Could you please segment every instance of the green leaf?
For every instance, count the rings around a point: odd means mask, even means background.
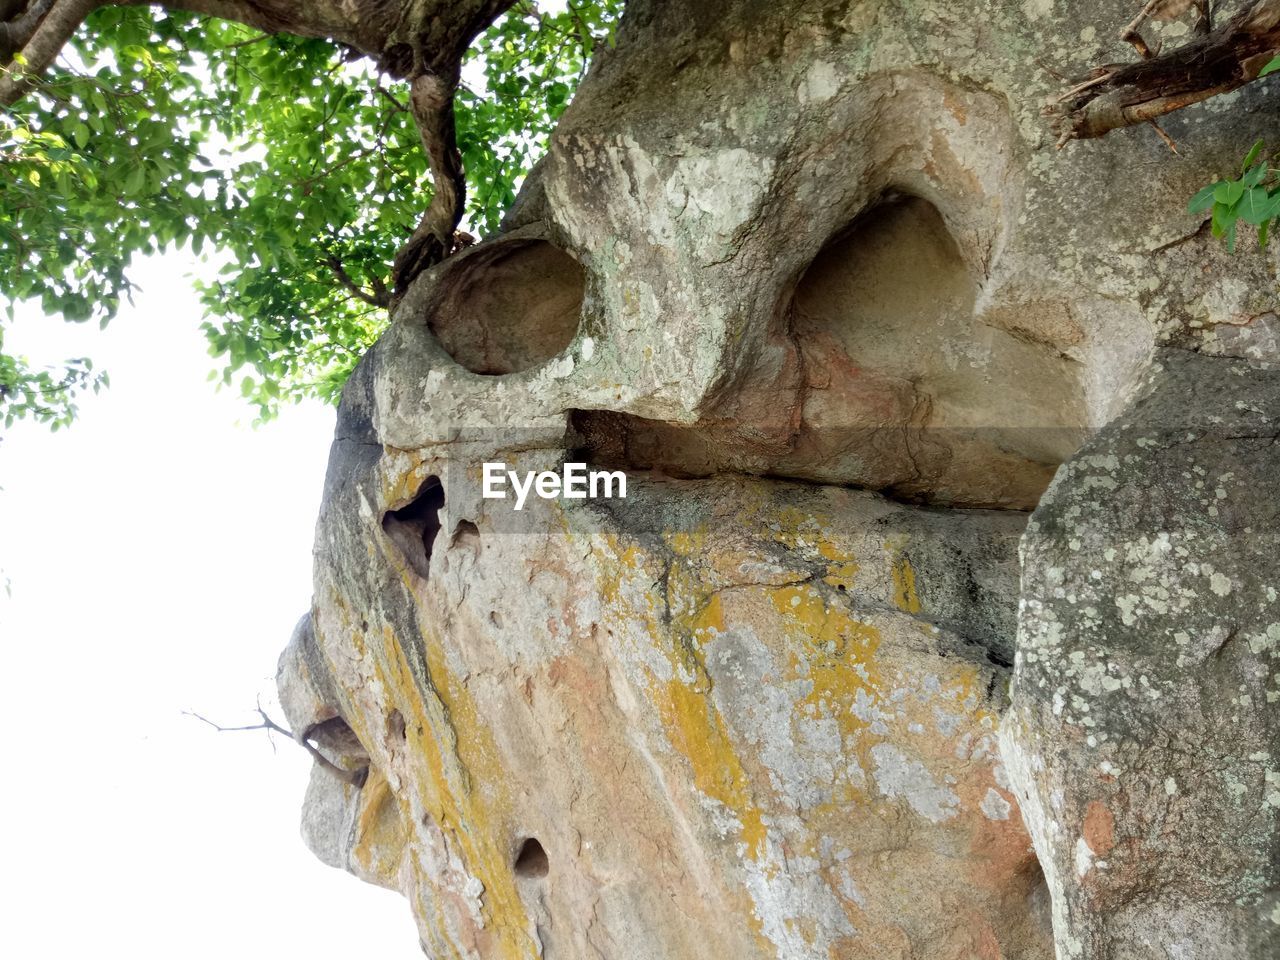
[[[1202,212],[1212,207],[1215,202],[1216,192],[1219,186],[1223,185],[1226,181],[1220,181],[1200,189],[1192,198],[1188,205],[1188,212],[1193,214]]]
[[[1242,171],[1247,171],[1257,160],[1261,154],[1265,145],[1265,141],[1260,139],[1254,145],[1246,156],[1242,164]]]
[[[1247,188],[1241,180],[1222,181],[1215,190],[1214,195],[1216,203],[1229,207],[1233,206],[1240,200]]]
[[[1257,226],[1272,219],[1275,215],[1273,200],[1264,189],[1255,187],[1248,190],[1243,197],[1239,206],[1239,217],[1248,223]]]
[[[126,177],[123,184],[123,191],[126,195],[131,196],[136,195],[141,192],[146,183],[146,169],[143,165],[139,164],[132,167]]]
[[[1280,54],[1266,64],[1258,74],[1259,78],[1263,77],[1280,70]]]
[[[1238,216],[1236,207],[1218,203],[1214,205],[1211,229],[1213,236],[1220,238],[1225,236],[1229,228],[1233,230]]]
[[[409,99],[404,84],[350,64],[345,52],[330,42],[280,34],[258,43],[259,31],[233,23],[133,4],[98,9],[69,43],[65,63],[46,74],[50,97],[28,97],[0,114],[0,237],[21,236],[22,245],[0,241],[0,270],[8,303],[37,300],[48,312],[107,325],[129,292],[132,264],[151,250],[184,243],[227,264],[215,279],[199,287],[218,382],[240,389],[261,414],[308,395],[335,400],[357,359],[387,324],[386,313],[352,297],[325,263],[335,255],[355,282],[368,289],[373,277],[386,278],[396,252],[431,202],[427,165],[413,118],[394,104]],[[468,182],[467,230],[480,235],[495,230],[586,69],[590,49],[613,36],[623,0],[573,0],[562,12],[536,11],[533,3],[516,5],[478,38],[465,56],[477,89],[459,91],[455,119]],[[75,392],[91,383],[14,365],[0,351],[0,416],[70,423]]]

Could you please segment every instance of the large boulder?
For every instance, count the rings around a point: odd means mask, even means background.
[[[1273,691],[1268,549],[1272,444],[1261,441],[1276,350],[1275,254],[1228,255],[1184,209],[1189,196],[1276,124],[1256,90],[1166,120],[1182,158],[1146,127],[1060,153],[1040,111],[1066,75],[1127,54],[1113,37],[1126,16],[1101,0],[889,3],[839,0],[632,0],[613,49],[602,51],[499,234],[443,262],[412,286],[344,392],[317,532],[314,609],[281,663],[282,698],[293,724],[343,775],[320,763],[307,800],[304,833],[322,859],[405,893],[431,957],[1049,959],[1164,956],[1268,958],[1275,852]],[[626,499],[512,502],[483,499],[483,463],[527,471],[578,461],[628,472]],[[1015,543],[1049,488],[1027,540],[1021,587]]]
[[[1005,752],[1052,891],[1061,960],[1155,960],[1172,956],[1208,960],[1280,956],[1280,510],[1280,366],[1171,350],[1162,352],[1139,399],[1065,465],[1031,519],[1023,541],[1023,593],[1012,709],[1004,724]]]

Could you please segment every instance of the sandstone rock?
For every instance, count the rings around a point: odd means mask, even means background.
[[[307,798],[304,833],[321,858],[405,893],[431,957],[1016,959],[1270,956],[1276,834],[1270,620],[1271,445],[1260,440],[1273,413],[1275,255],[1230,258],[1185,215],[1185,199],[1275,121],[1246,89],[1231,112],[1205,107],[1168,119],[1184,155],[1175,163],[1155,133],[1135,129],[1059,154],[1039,112],[1056,78],[1114,55],[1115,6],[1098,2],[884,3],[632,0],[615,48],[596,62],[500,233],[418,279],[345,390],[317,532],[313,630],[300,629],[282,662],[282,695],[292,723],[343,768],[369,767],[361,789],[318,773]],[[560,502],[519,513],[479,495],[482,462],[548,469],[570,458],[627,468],[632,482],[626,501]],[[1021,589],[1014,543],[1058,470],[1025,544]],[[1005,693],[1017,622],[1020,650],[1012,708]],[[1156,379],[1130,403],[1158,344]]]
[[[439,531],[422,576],[389,538],[373,538],[381,556],[348,555],[341,545],[321,579],[335,600],[355,568],[383,567],[399,582],[376,584],[380,600],[355,618],[341,603],[319,605],[317,634],[333,651],[333,686],[342,691],[340,708],[372,756],[370,780],[359,792],[319,772],[307,799],[307,838],[321,858],[411,893],[430,954],[650,957],[787,957],[1050,956],[1046,893],[995,749],[1017,585],[1014,554],[1023,519],[1008,513],[937,514],[895,504],[869,493],[740,480],[645,481],[611,509],[589,504],[556,515],[553,529],[494,530],[483,515],[459,536]],[[521,866],[529,842],[546,857],[544,874]],[[362,547],[370,533],[348,522],[339,535]],[[379,482],[375,470],[358,488],[363,495]]]

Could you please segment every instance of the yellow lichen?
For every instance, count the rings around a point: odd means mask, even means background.
[[[899,554],[894,560],[891,567],[894,591],[893,598],[895,605],[904,612],[911,614],[918,614],[922,608],[916,587],[915,574],[908,558],[904,555]]]
[[[393,886],[403,858],[408,838],[408,830],[386,778],[377,768],[369,770],[368,778],[358,794],[359,807],[357,816],[356,837],[351,853],[366,875],[382,886]]]

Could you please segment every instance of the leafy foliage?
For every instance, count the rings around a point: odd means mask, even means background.
[[[1265,156],[1265,143],[1259,140],[1244,159],[1239,177],[1220,180],[1203,188],[1191,200],[1188,207],[1190,213],[1212,212],[1211,228],[1214,236],[1224,239],[1229,250],[1235,252],[1238,227],[1241,222],[1257,227],[1260,246],[1266,248],[1273,226],[1280,217],[1280,169],[1277,165],[1277,157]]]
[[[1211,229],[1213,236],[1224,240],[1229,251],[1235,252],[1239,223],[1243,222],[1257,228],[1260,248],[1266,248],[1273,228],[1280,220],[1280,154],[1267,155],[1265,142],[1260,139],[1243,159],[1240,177],[1223,179],[1204,187],[1193,196],[1187,208],[1192,215],[1211,211]],[[1280,71],[1280,56],[1275,56],[1257,75],[1261,77]]]
[[[70,46],[61,65],[15,108],[0,114],[0,261],[11,320],[15,302],[38,299],[46,314],[107,325],[131,291],[129,268],[133,258],[180,246],[225,261],[215,279],[200,285],[211,352],[222,363],[210,378],[235,387],[267,418],[282,401],[315,394],[334,400],[355,362],[387,322],[379,302],[397,247],[408,238],[431,197],[426,161],[407,103],[407,90],[329,42],[273,34],[190,14],[131,7],[99,9]],[[568,101],[597,43],[610,43],[623,0],[574,0],[555,14],[524,0],[480,37],[469,53],[457,105],[458,139],[469,183],[468,223],[475,231],[492,232]],[[86,359],[67,361],[61,370],[34,370],[22,358],[4,355],[0,338],[0,420],[29,417],[59,425],[72,420],[77,391],[106,384]]]

